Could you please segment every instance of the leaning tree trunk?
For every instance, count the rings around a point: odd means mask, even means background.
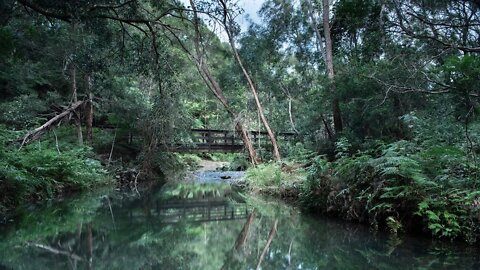
[[[331,38],[329,18],[329,0],[323,0],[323,24],[325,40],[325,61],[327,68],[327,73],[330,80],[331,86],[331,91],[335,92],[334,78],[335,76],[333,62],[332,40]],[[336,133],[343,131],[343,124],[341,115],[341,111],[338,98],[334,97],[332,102],[333,108],[333,112],[334,128]]]
[[[247,130],[240,121],[238,115],[229,104],[223,93],[220,85],[213,75],[212,75],[204,57],[205,55],[201,41],[201,37],[198,14],[194,1],[190,0],[190,4],[193,12],[193,24],[195,32],[194,41],[195,56],[184,47],[184,49],[190,57],[193,62],[195,63],[196,67],[207,86],[213,93],[220,102],[235,121],[235,131],[241,136],[244,146],[247,151],[251,163],[254,166],[258,164],[259,160]]]
[[[250,161],[254,166],[258,164],[259,161],[248,132],[247,130],[241,122],[237,113],[232,109],[224,95],[222,90],[219,84],[213,76],[212,76],[208,67],[203,60],[198,62],[196,62],[199,72],[202,78],[205,82],[208,87],[213,93],[215,96],[225,108],[230,115],[235,121],[235,129],[237,133],[241,138],[244,146],[249,156]]]
[[[276,160],[277,161],[281,161],[281,157],[277,141],[273,132],[264,114],[264,110],[259,99],[258,93],[255,85],[249,73],[245,67],[237,50],[235,46],[234,35],[232,32],[231,25],[234,19],[230,18],[229,10],[227,7],[227,0],[219,0],[223,8],[223,26],[227,34],[232,51],[235,59],[247,81],[248,86],[253,94],[256,106],[262,123],[266,130],[269,138],[272,144],[273,150],[273,154]]]
[[[76,78],[76,69],[75,65],[71,62],[71,78],[72,98],[72,104],[74,104],[78,103],[77,87]],[[81,123],[81,113],[78,111],[76,111],[77,117],[75,123],[77,134],[78,143],[81,145],[83,144],[83,137]]]
[[[235,58],[243,73],[246,79],[250,89],[254,97],[258,112],[260,116],[262,122],[266,130],[273,147],[273,154],[276,160],[277,161],[281,161],[281,156],[279,150],[278,144],[274,134],[264,114],[264,110],[260,102],[257,91],[252,79],[242,62],[238,52],[235,47],[233,39],[231,36],[230,42]]]
[[[86,139],[91,145],[93,138],[93,121],[94,113],[93,109],[92,92],[92,79],[91,74],[87,74],[86,77],[86,93],[87,99],[85,111],[86,125]]]

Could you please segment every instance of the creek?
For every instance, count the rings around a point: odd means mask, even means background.
[[[480,259],[478,249],[457,243],[434,241],[429,238],[407,237],[398,238],[379,232],[373,232],[365,226],[309,214],[277,200],[251,195],[245,195],[233,189],[229,183],[238,179],[243,174],[236,172],[200,171],[190,177],[189,181],[124,191],[110,188],[81,194],[72,197],[26,206],[18,210],[12,218],[0,226],[0,269],[212,269],[480,269]]]

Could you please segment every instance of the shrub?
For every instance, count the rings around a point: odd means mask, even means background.
[[[270,164],[261,164],[255,167],[250,168],[247,170],[245,178],[246,178],[248,182],[260,187],[280,185],[281,182],[287,178],[286,174],[282,172],[280,166],[277,164],[272,163]]]
[[[99,161],[92,158],[93,154],[90,148],[86,147],[72,147],[59,153],[56,148],[48,143],[41,143],[29,145],[20,150],[6,144],[16,135],[1,128],[0,129],[0,150],[2,150],[0,155],[0,191],[2,194],[0,204],[4,207],[17,205],[22,202],[35,198],[49,198],[62,192],[89,188],[95,185],[106,183],[108,180],[107,172],[103,169]]]
[[[352,156],[344,155],[334,162],[328,163],[325,159],[317,157],[308,172],[308,176],[301,195],[301,201],[306,207],[320,210],[326,213],[338,215],[351,220],[367,221],[376,227],[383,226],[396,233],[409,226],[419,225],[426,231],[430,231],[434,236],[446,238],[463,238],[473,242],[480,236],[477,213],[474,202],[478,199],[480,192],[475,189],[477,169],[462,151],[449,145],[418,145],[413,142],[400,141],[382,146],[380,151],[376,150],[358,153]],[[368,154],[378,152],[378,157]]]

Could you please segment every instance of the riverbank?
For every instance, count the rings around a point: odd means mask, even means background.
[[[299,204],[299,199],[307,176],[307,172],[304,164],[285,164],[272,164],[261,164],[253,168],[246,169],[245,175],[240,181],[234,184],[238,187],[248,192],[255,194],[261,194],[278,198],[280,198],[290,203]]]
[[[239,186],[250,192],[264,194],[281,198],[300,206],[309,211],[320,213],[324,215],[341,218],[348,221],[366,224],[375,229],[386,230],[393,234],[409,234],[413,233],[430,234],[432,238],[443,239],[460,239],[471,244],[479,243],[480,237],[480,213],[477,201],[478,191],[472,188],[456,186],[456,187],[441,186],[416,175],[401,174],[400,172],[387,174],[383,171],[375,171],[372,162],[360,157],[344,160],[329,162],[322,158],[316,158],[308,168],[293,164],[286,165],[272,164],[266,164],[247,170],[245,178]],[[416,170],[411,167],[398,167],[390,165],[398,170]],[[382,165],[387,166],[388,162]]]

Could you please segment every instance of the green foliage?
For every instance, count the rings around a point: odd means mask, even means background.
[[[339,158],[351,155],[350,154],[351,148],[352,146],[348,139],[344,137],[340,137],[335,143],[335,157],[338,158]]]
[[[249,161],[247,156],[243,154],[237,154],[239,155],[235,155],[233,159],[230,162],[228,168],[229,166],[229,170],[237,171],[241,171],[245,170],[250,167],[251,163]]]
[[[85,147],[83,148],[75,147],[71,149],[67,149],[59,153],[55,147],[47,142],[41,142],[27,146],[20,151],[9,145],[9,141],[16,137],[14,133],[9,132],[2,128],[0,131],[0,147],[2,151],[0,162],[0,188],[2,195],[2,199],[0,203],[3,207],[10,206],[14,206],[29,200],[49,198],[62,192],[85,189],[107,183],[109,178],[106,171],[102,167],[99,161],[92,158],[93,154],[89,148]]]
[[[195,154],[176,154],[176,157],[179,163],[184,167],[188,168],[192,168],[194,169],[198,167],[202,159],[197,155]]]
[[[31,127],[33,124],[37,124],[42,120],[38,118],[38,114],[47,110],[47,106],[50,100],[41,100],[35,95],[21,95],[16,97],[9,101],[0,103],[0,122],[6,124],[16,127],[20,128]]]
[[[247,169],[245,178],[248,182],[252,182],[257,186],[278,186],[282,182],[288,179],[288,175],[283,172],[278,164],[272,164],[262,164],[257,166],[253,168]]]
[[[457,108],[456,112],[458,117],[466,120],[464,121],[469,121],[472,116],[475,117],[478,113],[480,109],[480,104],[477,96],[480,94],[480,57],[473,55],[466,55],[462,57],[450,57],[442,67],[440,67],[441,71],[444,75],[445,82],[451,87],[453,96],[454,103]]]
[[[289,143],[284,145],[282,148],[283,151],[286,152],[287,159],[292,162],[298,162],[302,163],[309,162],[316,154],[315,152],[310,150],[306,148],[304,144],[300,142],[295,142],[295,144],[289,142]]]
[[[258,193],[280,197],[289,198],[289,199],[297,197],[301,186],[305,179],[305,173],[303,169],[296,168],[294,163],[289,164],[283,163],[280,165],[276,163],[268,163],[266,164],[261,164],[255,167],[251,167],[246,171],[244,179],[248,188],[251,192]]]
[[[447,238],[462,238],[469,241],[476,241],[480,236],[474,209],[472,205],[479,192],[473,188],[476,184],[475,169],[466,170],[473,167],[473,161],[468,159],[465,153],[454,147],[447,145],[438,145],[420,146],[408,141],[400,141],[380,147],[384,148],[377,157],[362,152],[350,157],[344,157],[330,163],[321,158],[317,158],[309,170],[301,200],[306,207],[319,209],[327,213],[339,215],[347,219],[368,221],[375,226],[387,227],[394,233],[401,231],[417,224],[435,236]]]
[[[320,208],[324,206],[328,200],[328,193],[323,191],[331,188],[333,179],[329,176],[331,172],[331,165],[326,159],[321,156],[318,156],[313,159],[312,165],[308,168],[306,180],[303,186],[303,189],[300,195],[299,201],[306,207],[312,209],[316,209]]]

